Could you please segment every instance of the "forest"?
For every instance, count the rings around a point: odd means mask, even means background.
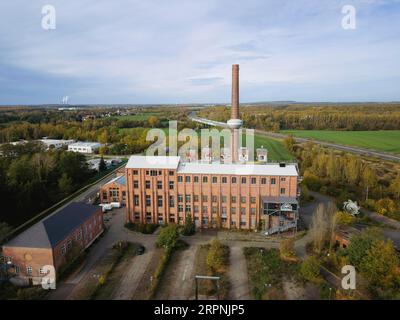
[[[24,222],[81,187],[86,184],[88,180],[97,173],[88,169],[86,162],[85,156],[81,154],[60,150],[44,151],[42,146],[35,142],[30,142],[25,144],[13,146],[7,144],[7,152],[4,152],[0,158],[0,201],[1,205],[0,222],[4,222],[12,226],[17,226]]]

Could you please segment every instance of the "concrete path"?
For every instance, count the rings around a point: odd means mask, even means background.
[[[243,247],[237,246],[230,246],[230,261],[229,270],[228,274],[230,279],[230,293],[229,298],[235,300],[246,300],[250,299],[249,281],[248,277],[247,266],[246,260],[243,251]]]

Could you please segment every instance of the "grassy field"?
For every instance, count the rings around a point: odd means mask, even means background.
[[[307,138],[341,144],[345,145],[354,146],[375,150],[398,154],[400,154],[400,130],[374,131],[352,131],[308,130],[283,130],[280,132],[287,134],[291,134],[296,137]]]

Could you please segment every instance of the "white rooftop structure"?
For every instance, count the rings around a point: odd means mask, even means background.
[[[52,148],[59,149],[63,147],[64,146],[74,143],[75,140],[70,140],[54,139],[50,139],[44,138],[42,139],[37,140],[41,142],[46,146],[47,150],[48,149]]]
[[[177,172],[181,174],[220,174],[243,175],[255,175],[278,176],[298,176],[297,164],[283,164],[277,163],[255,164],[250,163],[244,164],[235,163],[229,164],[225,164],[217,162],[210,163],[200,162],[180,162],[180,156],[131,156],[127,164],[126,168],[143,169],[177,169]]]
[[[149,169],[177,169],[180,161],[180,156],[131,156],[126,166],[126,168]]]
[[[77,142],[68,145],[68,151],[71,151],[85,153],[93,153],[93,152],[101,147],[101,144],[96,142]]]

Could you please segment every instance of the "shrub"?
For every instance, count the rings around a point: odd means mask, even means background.
[[[294,238],[291,238],[281,241],[280,246],[280,253],[282,257],[295,257],[294,244]]]
[[[227,266],[228,260],[229,252],[227,247],[222,245],[218,240],[214,239],[211,243],[209,251],[207,257],[207,265],[209,269],[210,269],[212,273],[221,273],[224,271],[226,264]]]
[[[302,263],[300,267],[300,275],[304,280],[308,281],[315,282],[318,280],[320,272],[320,266],[318,261],[316,257],[312,256],[308,256]]]
[[[193,221],[192,217],[189,213],[186,217],[185,225],[184,226],[182,230],[182,235],[187,236],[193,235],[195,232],[195,225]]]
[[[355,219],[353,216],[348,213],[341,211],[339,211],[335,213],[335,220],[338,225],[349,225],[353,223]]]
[[[159,247],[163,247],[168,249],[172,249],[176,246],[179,235],[178,227],[174,224],[170,224],[162,229],[156,240],[156,245]]]
[[[125,228],[130,229],[128,230],[139,232],[145,234],[152,234],[156,230],[159,225],[157,224],[149,223],[143,224],[145,223],[137,223],[129,222],[125,224]]]

